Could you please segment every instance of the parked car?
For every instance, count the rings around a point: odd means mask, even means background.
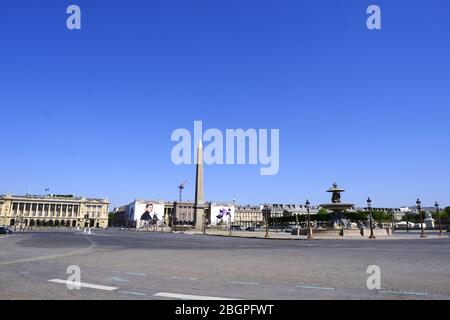
[[[251,232],[256,231],[256,228],[254,227],[248,227],[244,230],[249,231],[253,231]]]
[[[284,228],[284,232],[288,233],[292,233],[293,232],[293,228],[289,227],[285,229]]]
[[[241,231],[245,230],[241,227],[243,226],[238,226],[240,225],[236,226],[232,226],[231,229],[231,230],[236,231]]]
[[[12,234],[13,232],[12,230],[6,227],[0,227],[0,234]]]

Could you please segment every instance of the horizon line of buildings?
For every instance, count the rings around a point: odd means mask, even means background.
[[[109,221],[111,226],[134,228],[140,228],[155,224],[159,225],[163,223],[167,226],[186,225],[195,225],[195,203],[188,201],[175,201],[153,200],[136,199],[130,203],[114,208],[113,212],[113,221]],[[230,223],[244,227],[255,227],[263,225],[265,222],[263,211],[264,204],[254,205],[246,204],[248,205],[238,204],[234,201],[222,202],[209,201],[204,203],[205,209],[205,221],[206,225],[211,226],[226,225]],[[297,215],[306,215],[308,211],[305,205],[301,204],[267,204],[271,216],[276,218]],[[388,208],[376,208],[375,206],[374,211],[385,211],[393,214],[394,219],[399,220],[406,214],[413,213],[418,209],[414,207]],[[310,214],[316,214],[322,207],[318,206],[310,206]],[[360,207],[354,206],[349,211],[368,211],[367,207]],[[423,208],[433,211],[436,208]],[[151,213],[148,209],[151,204]],[[147,220],[145,217],[151,217]]]
[[[0,225],[13,226],[19,224],[24,227],[45,226],[86,227],[105,228],[112,226],[139,228],[151,225],[164,225],[168,226],[185,225],[193,225],[195,221],[195,203],[188,201],[171,201],[136,199],[128,204],[113,208],[113,220],[109,222],[109,207],[110,203],[108,199],[77,197],[73,195],[32,195],[0,195]],[[244,227],[259,226],[264,224],[265,218],[262,210],[264,205],[238,204],[234,201],[222,202],[211,202],[205,202],[205,223],[209,226],[233,223]],[[279,217],[308,214],[304,204],[267,204],[271,217]],[[415,212],[418,208],[414,207],[386,208],[374,208],[372,210],[392,212],[395,219],[399,220],[406,214]],[[315,214],[320,210],[321,206],[310,206],[310,213]],[[435,212],[435,207],[424,207],[423,209],[430,212]],[[368,209],[355,206],[350,211],[366,210]]]

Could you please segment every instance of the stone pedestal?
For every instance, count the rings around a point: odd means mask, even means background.
[[[203,226],[205,211],[205,206],[201,204],[196,204],[194,209],[195,221],[195,230],[197,231],[201,231],[203,230]]]

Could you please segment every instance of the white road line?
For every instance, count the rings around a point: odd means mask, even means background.
[[[190,277],[184,277],[174,276],[169,277],[172,279],[182,279],[195,281],[199,279],[198,278]]]
[[[327,287],[314,286],[306,285],[300,285],[296,286],[297,288],[310,289],[329,290],[336,290],[335,288]]]
[[[65,284],[67,285],[68,284],[72,286],[79,286],[87,288],[97,289],[101,290],[112,291],[118,289],[117,287],[106,286],[93,284],[80,282],[75,282],[67,280],[57,279],[52,279],[47,281],[51,282]]]
[[[118,292],[132,295],[146,296],[146,293],[135,292],[125,291],[120,291]]]
[[[392,294],[407,295],[416,295],[425,296],[429,295],[427,293],[417,292],[398,291],[386,291],[380,290],[379,293],[388,293]]]
[[[140,273],[128,272],[125,274],[129,275],[142,276],[146,276],[146,274],[144,273]]]
[[[235,281],[226,281],[227,283],[234,284],[252,285],[258,285],[260,284],[255,282],[251,282]]]
[[[172,293],[160,292],[153,295],[159,297],[178,299],[185,300],[238,300],[240,299],[226,298],[207,296],[191,295]]]
[[[109,280],[117,282],[129,282],[129,280],[118,277],[110,277]]]

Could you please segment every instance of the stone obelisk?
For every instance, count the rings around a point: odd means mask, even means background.
[[[205,211],[204,192],[203,169],[203,152],[202,141],[200,140],[198,145],[197,152],[196,176],[195,200],[194,215],[195,213],[195,229],[200,231],[203,230],[204,217]]]

